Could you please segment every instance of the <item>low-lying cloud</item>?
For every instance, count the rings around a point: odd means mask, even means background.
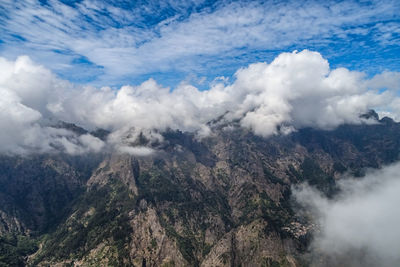
[[[0,134],[0,142],[1,152],[12,153],[21,153],[60,150],[70,153],[84,153],[88,151],[99,151],[109,143],[113,146],[121,147],[132,142],[132,138],[140,132],[145,132],[150,138],[163,139],[158,133],[170,129],[194,132],[201,137],[211,134],[210,121],[220,118],[227,123],[237,120],[241,126],[251,129],[256,134],[266,137],[276,134],[287,133],[303,127],[330,129],[344,123],[363,123],[360,115],[372,108],[377,108],[383,112],[396,112],[400,73],[386,72],[369,79],[362,73],[340,68],[331,70],[327,61],[319,53],[305,50],[301,52],[283,53],[269,63],[255,63],[237,71],[233,82],[229,84],[217,80],[211,84],[209,89],[202,91],[187,83],[183,83],[173,89],[163,87],[151,78],[138,86],[124,86],[119,89],[104,87],[78,86],[60,79],[43,67],[36,64],[24,55],[13,62],[0,57],[0,103],[1,115],[0,126],[3,130]],[[96,137],[83,137],[66,130],[54,128],[51,123],[59,120],[75,123],[88,129],[102,128],[111,131],[110,139],[105,143]]]
[[[313,260],[313,266],[380,266],[387,267],[400,265],[400,227],[400,214],[398,208],[400,201],[400,163],[377,170],[370,170],[364,178],[351,179],[345,179],[338,183],[342,193],[329,200],[318,191],[308,186],[304,186],[299,189],[293,191],[297,200],[313,212],[314,217],[319,226],[320,230],[316,235],[311,245],[311,249]]]

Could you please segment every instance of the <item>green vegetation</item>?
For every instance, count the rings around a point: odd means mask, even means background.
[[[339,162],[335,162],[333,165],[333,169],[338,172],[340,173],[344,173],[347,169],[343,164]]]
[[[151,241],[151,245],[152,249],[158,248],[157,247],[157,242],[155,238],[154,237]]]
[[[204,257],[209,254],[212,248],[212,245],[210,244],[205,243],[204,246],[202,256],[203,254],[203,258]]]
[[[334,191],[335,182],[332,176],[331,176],[324,172],[316,162],[310,158],[306,157],[304,160],[300,167],[301,167],[302,172],[301,174],[304,180],[308,182],[310,185],[314,185],[315,186],[322,191],[329,195],[330,194]]]
[[[271,172],[267,166],[263,165],[263,170],[265,178],[272,183],[284,185],[285,183],[280,179],[271,173]]]
[[[281,255],[279,260],[278,261],[268,257],[263,257],[260,266],[263,267],[288,267],[293,265],[289,263],[285,256],[286,255]]]
[[[173,260],[169,260],[171,261],[162,264],[161,267],[175,267],[176,266],[174,261]]]
[[[210,214],[219,214],[228,227],[233,224],[230,216],[230,207],[224,195],[217,192],[207,190],[199,183],[189,176],[181,175],[185,172],[185,168],[192,168],[186,165],[186,162],[182,162],[180,167],[182,167],[182,171],[175,169],[170,169],[166,170],[162,164],[159,164],[148,171],[143,171],[137,179],[137,183],[139,190],[138,200],[144,199],[156,206],[166,205],[162,210],[163,212],[159,214],[160,223],[164,228],[168,236],[176,241],[178,248],[185,260],[193,266],[199,266],[199,260],[196,255],[199,253],[206,255],[211,249],[211,245],[204,244],[203,240],[198,235],[208,227],[203,223]],[[179,221],[186,227],[183,233],[177,233],[174,227],[174,223]],[[194,217],[199,223],[195,225],[193,229],[190,226]],[[194,189],[200,198],[195,198],[190,194]]]
[[[97,247],[101,243],[105,243],[114,247],[118,255],[116,262],[121,263],[128,257],[129,251],[128,246],[132,230],[130,226],[128,212],[134,208],[136,200],[132,198],[127,187],[117,180],[112,180],[109,184],[100,188],[90,190],[79,200],[75,206],[76,213],[68,219],[66,223],[59,227],[55,232],[50,234],[46,239],[41,253],[35,259],[35,263],[45,259],[55,260],[70,259],[80,259],[92,249]],[[88,211],[93,210],[93,215]]]
[[[32,238],[26,236],[11,234],[12,233],[0,236],[0,266],[25,266],[25,257],[35,252],[38,248],[36,240]]]
[[[303,178],[302,174],[297,171],[295,167],[291,164],[288,166],[288,170],[286,170],[286,174],[290,177],[291,177],[291,180],[295,183],[303,181],[304,178]]]
[[[147,201],[153,203],[167,201],[179,202],[183,202],[189,198],[188,194],[183,190],[185,189],[181,187],[174,183],[172,177],[167,171],[163,172],[159,169],[153,169],[152,171],[146,172],[141,173],[137,179],[137,183],[140,190],[138,200],[143,198]]]
[[[192,266],[199,266],[199,263],[197,258],[195,257],[194,252],[195,248],[198,244],[196,243],[198,243],[194,236],[189,233],[191,232],[187,231],[187,236],[183,236],[177,233],[175,229],[164,220],[160,216],[160,221],[161,225],[165,228],[167,236],[176,240],[178,247],[178,248],[185,260],[189,262]]]
[[[260,205],[261,205],[262,217],[267,221],[268,225],[266,230],[271,230],[275,231],[282,234],[281,227],[288,223],[290,219],[290,214],[288,210],[286,210],[282,207],[278,207],[275,203],[275,202],[271,200],[265,192],[260,193],[261,198]]]

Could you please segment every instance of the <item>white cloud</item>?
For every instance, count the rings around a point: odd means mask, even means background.
[[[5,153],[15,153],[22,154],[34,152],[50,152],[59,150],[72,154],[84,153],[90,151],[99,151],[103,145],[101,140],[84,135],[80,137],[73,133],[64,129],[58,129],[53,127],[47,126],[46,120],[52,118],[53,113],[61,109],[56,107],[74,91],[73,86],[68,82],[58,79],[48,70],[41,66],[34,64],[27,56],[23,56],[12,62],[0,57],[0,128],[2,129],[0,135],[0,152]]]
[[[328,256],[333,266],[398,266],[400,262],[399,250],[400,228],[400,215],[397,211],[400,198],[400,163],[377,170],[370,170],[364,178],[344,179],[339,182],[341,193],[332,199],[328,199],[317,191],[308,186],[303,187],[294,191],[294,195],[299,202],[307,206],[308,210],[312,210],[316,220],[320,227],[320,233],[317,233],[311,247],[313,254]],[[319,266],[317,261],[314,266]]]
[[[369,80],[364,74],[342,68],[331,70],[327,61],[319,53],[305,50],[301,52],[283,53],[269,63],[257,63],[238,70],[235,76],[236,80],[229,84],[225,80],[213,82],[211,88],[202,91],[187,83],[182,83],[173,90],[161,86],[151,78],[138,86],[124,86],[117,90],[106,87],[101,88],[77,86],[56,77],[48,70],[34,63],[26,57],[20,57],[14,62],[0,59],[0,86],[2,113],[1,127],[9,130],[2,132],[2,141],[23,150],[36,149],[48,150],[56,144],[70,153],[83,153],[83,151],[97,151],[103,147],[102,141],[89,136],[78,137],[70,133],[61,133],[44,122],[48,120],[61,120],[78,124],[88,129],[103,128],[112,132],[108,141],[113,146],[133,144],[141,131],[151,140],[162,141],[160,132],[170,129],[194,132],[199,136],[206,136],[210,134],[209,122],[222,116],[226,122],[239,121],[242,126],[253,130],[256,134],[267,137],[273,134],[286,133],[307,126],[325,129],[330,129],[344,123],[363,123],[359,116],[372,108],[377,108],[381,111],[385,111],[385,107],[392,107],[388,112],[397,113],[395,108],[400,101],[396,92],[400,87],[398,73],[382,73]]]
[[[254,64],[245,69],[239,70],[237,74],[237,79],[232,86],[232,91],[244,93],[238,99],[238,108],[234,113],[237,118],[243,116],[241,121],[243,126],[251,128],[258,134],[265,136],[276,133],[276,126],[283,124],[290,124],[297,128],[310,127],[329,129],[344,123],[360,123],[359,115],[374,107],[382,105],[390,101],[392,92],[378,93],[370,88],[370,81],[365,79],[360,73],[341,68],[341,69],[330,70],[327,61],[318,53],[305,50],[299,53],[283,53],[269,64],[263,63]]]
[[[211,11],[209,7],[190,14],[184,7],[195,7],[203,4],[190,2],[177,4],[169,2],[154,3],[150,1],[146,6],[125,9],[99,1],[85,0],[71,7],[58,1],[48,1],[47,6],[35,1],[20,1],[4,5],[8,17],[0,25],[5,37],[2,54],[17,56],[23,50],[31,53],[54,70],[64,70],[75,57],[84,56],[97,65],[104,67],[104,78],[114,79],[128,75],[136,75],[162,71],[182,71],[199,70],[206,57],[212,60],[222,54],[226,57],[240,53],[240,48],[249,51],[285,49],[294,45],[323,43],[331,39],[348,40],[352,35],[365,36],[365,25],[376,25],[369,30],[377,33],[376,37],[380,43],[393,42],[399,26],[395,19],[400,9],[397,1],[370,1],[366,4],[350,1],[331,2],[325,5],[317,1],[308,1],[306,5],[297,1],[260,3],[254,2],[235,2],[231,3],[221,2]],[[157,23],[143,27],[140,23],[146,17],[161,18],[167,13],[159,14],[165,8],[176,13],[175,17],[167,17]],[[25,40],[14,42],[15,35],[20,36]]]
[[[132,147],[128,146],[122,146],[117,149],[122,153],[126,153],[131,155],[143,157],[144,156],[149,156],[153,154],[156,151],[152,149],[147,147],[141,146]]]

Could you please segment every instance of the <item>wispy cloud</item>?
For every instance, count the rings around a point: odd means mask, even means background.
[[[296,47],[311,47],[326,51],[327,56],[335,57],[334,51],[330,51],[329,44],[343,49],[349,41],[361,38],[355,47],[345,49],[346,51],[368,46],[367,42],[375,42],[379,45],[394,44],[398,39],[400,4],[396,1],[373,1],[365,3],[346,1],[324,3],[312,1],[220,2],[211,5],[200,1],[186,2],[158,1],[141,4],[117,3],[86,0],[70,5],[54,1],[2,1],[4,17],[0,21],[2,38],[1,53],[11,59],[21,54],[28,54],[51,69],[72,79],[76,72],[83,80],[82,69],[86,70],[88,79],[104,82],[126,81],[135,77],[163,72],[205,75],[210,76],[210,67],[220,75],[227,71],[231,74],[238,66],[259,60],[266,53],[275,56],[279,50]],[[87,60],[86,65],[79,62],[83,58]]]

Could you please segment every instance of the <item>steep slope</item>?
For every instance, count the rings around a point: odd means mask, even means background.
[[[39,236],[50,231],[56,227],[69,212],[70,205],[85,189],[86,180],[90,177],[93,168],[98,165],[101,155],[96,155],[80,157],[73,157],[66,155],[48,154],[50,155],[15,156],[0,156],[0,249],[1,253],[0,262],[12,266],[23,265],[22,256],[33,252],[38,245],[32,241]]]
[[[266,139],[255,136],[249,131],[233,127],[219,127],[212,136],[199,140],[190,134],[173,131],[164,133],[164,142],[158,147],[159,152],[147,157],[138,157],[114,154],[106,157],[86,183],[86,191],[73,203],[70,213],[63,222],[43,240],[41,249],[28,260],[32,265],[63,264],[90,266],[106,265],[113,266],[298,266],[305,264],[300,256],[306,249],[312,226],[305,218],[298,217],[294,211],[295,204],[291,200],[291,186],[306,181],[329,195],[336,193],[335,181],[346,171],[362,177],[366,167],[377,167],[398,160],[400,148],[400,125],[385,117],[379,123],[371,125],[344,125],[332,131],[304,129],[286,136],[277,136]]]

